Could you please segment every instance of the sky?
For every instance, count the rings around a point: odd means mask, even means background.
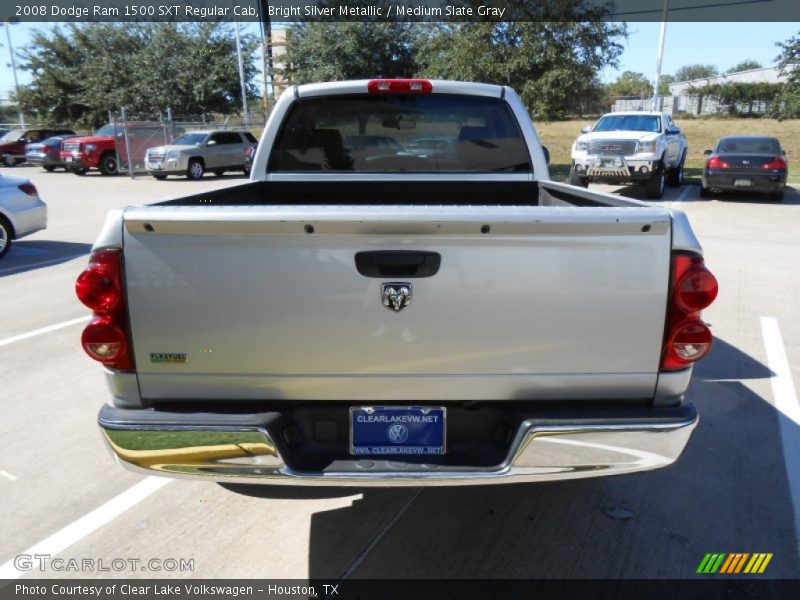
[[[680,67],[687,64],[713,64],[723,71],[746,59],[754,59],[766,66],[772,65],[780,50],[775,44],[786,40],[800,32],[800,22],[722,23],[707,23],[676,22],[668,24],[662,68],[662,74],[672,74]],[[627,25],[629,34],[618,69],[605,69],[600,77],[605,81],[613,81],[620,72],[627,70],[643,73],[650,79],[654,81],[660,29],[660,22],[632,22]],[[5,32],[0,33],[0,98],[6,98],[14,84]],[[52,24],[32,23],[21,23],[11,27],[12,43],[16,49],[23,48],[32,31],[52,28]],[[258,24],[250,23],[243,26],[243,30],[258,34]],[[20,85],[30,80],[26,73],[19,71]]]

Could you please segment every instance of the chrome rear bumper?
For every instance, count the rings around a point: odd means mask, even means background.
[[[317,472],[299,472],[288,466],[266,426],[259,423],[259,414],[165,413],[161,411],[121,409],[106,406],[100,411],[99,422],[105,440],[122,466],[136,471],[178,477],[206,478],[213,481],[291,485],[370,486],[470,485],[542,481],[603,476],[650,470],[670,465],[681,455],[699,419],[692,404],[666,409],[644,408],[640,417],[576,419],[573,423],[561,418],[550,423],[533,418],[523,422],[511,444],[511,450],[504,464],[489,468],[441,466],[382,460],[333,461],[325,470]]]

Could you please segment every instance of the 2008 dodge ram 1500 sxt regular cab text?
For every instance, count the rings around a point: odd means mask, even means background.
[[[138,471],[232,482],[359,485],[432,485],[535,481],[617,474],[666,466],[678,458],[696,424],[697,412],[684,398],[694,361],[707,354],[713,338],[699,313],[716,298],[717,282],[704,265],[700,247],[683,213],[551,181],[542,145],[518,95],[506,86],[424,80],[372,80],[293,86],[274,107],[257,151],[249,184],[110,213],[77,286],[78,297],[95,312],[81,339],[86,353],[103,364],[113,398],[98,414],[104,438],[122,464]],[[419,149],[419,139],[440,141],[430,153]]]

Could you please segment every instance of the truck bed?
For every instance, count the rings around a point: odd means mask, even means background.
[[[124,244],[129,311],[139,389],[146,401],[215,400],[314,400],[318,401],[648,399],[654,396],[661,352],[670,262],[671,222],[669,211],[634,202],[632,206],[608,206],[603,195],[556,184],[524,181],[422,182],[258,182],[125,211]],[[363,252],[437,254],[441,263],[436,273],[425,277],[403,268],[365,273],[358,268],[356,255]],[[381,301],[381,284],[406,281],[413,289],[413,305],[401,312],[388,311]]]
[[[619,206],[647,208],[646,204],[636,201],[576,188],[552,182],[475,179],[470,180],[463,177],[457,179],[405,180],[394,178],[388,186],[387,181],[373,178],[360,181],[351,178],[347,180],[272,181],[256,181],[233,187],[167,200],[151,206],[252,206],[275,205],[418,205],[473,206],[477,205],[514,206],[564,205],[569,206]]]

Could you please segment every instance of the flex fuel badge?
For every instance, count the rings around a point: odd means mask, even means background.
[[[187,353],[150,353],[150,359],[151,363],[159,363],[182,364],[187,363]]]

